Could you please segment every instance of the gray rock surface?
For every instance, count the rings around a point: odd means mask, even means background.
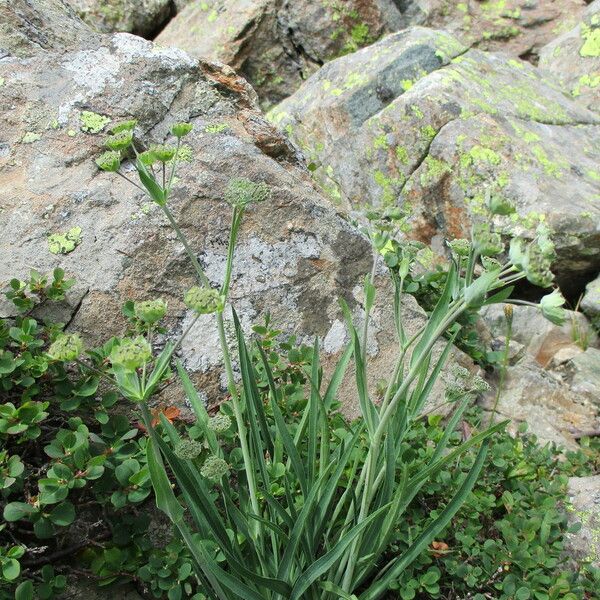
[[[541,49],[539,66],[558,79],[566,92],[592,109],[600,111],[600,0],[596,0],[589,5],[581,20],[573,29],[564,33],[549,43]]]
[[[574,347],[580,350],[590,347],[598,347],[600,343],[598,336],[592,326],[582,313],[571,311],[566,311],[567,317],[563,326],[554,325],[542,315],[540,310],[531,306],[513,306],[512,340],[524,345],[527,354],[531,357],[543,368],[548,367],[557,353],[565,349]],[[493,305],[483,309],[481,314],[493,337],[498,338],[506,335],[506,321],[502,305]]]
[[[324,62],[373,42],[383,34],[423,21],[425,14],[416,0],[397,2],[390,0],[347,0],[343,2],[302,0],[209,0],[188,4],[166,27],[155,40],[160,44],[182,48],[194,56],[221,61],[233,67],[254,86],[265,106],[270,106],[289,95],[298,88],[302,81],[319,68]]]
[[[70,329],[80,331],[92,345],[124,330],[120,307],[124,301],[161,297],[169,302],[170,331],[178,332],[192,318],[182,302],[183,292],[193,284],[192,270],[177,240],[156,206],[148,204],[144,196],[120,178],[97,170],[93,159],[102,151],[103,133],[113,122],[133,117],[139,120],[135,135],[139,149],[165,139],[173,122],[192,120],[196,128],[188,138],[192,160],[182,166],[172,208],[211,280],[219,282],[223,274],[231,209],[221,200],[231,178],[243,176],[271,187],[271,199],[250,211],[242,228],[232,286],[232,299],[246,328],[269,310],[275,326],[302,336],[318,335],[333,354],[343,349],[344,335],[338,300],[344,298],[358,317],[361,313],[362,282],[372,263],[370,244],[334,212],[329,202],[316,191],[307,172],[297,164],[295,149],[258,113],[254,91],[229,68],[194,60],[180,50],[160,48],[131,34],[100,35],[89,31],[60,0],[39,0],[35,8],[26,0],[1,6],[15,28],[1,32],[0,43],[7,55],[0,63],[0,101],[6,112],[0,126],[0,187],[3,191],[0,215],[0,252],[11,259],[0,262],[0,282],[27,275],[31,267],[45,273],[59,266],[78,281],[63,316]],[[199,321],[182,348],[184,361],[208,396],[220,394],[220,354],[213,325],[208,317]],[[388,368],[396,347],[387,317],[390,295],[381,295],[381,308],[375,311],[369,350],[374,359],[374,372]],[[71,253],[55,255],[49,252],[48,235],[67,231],[81,227],[81,241]],[[410,297],[405,312],[409,330],[423,323],[423,314]],[[36,24],[43,25],[44,45],[37,42],[43,31]]]
[[[94,29],[103,32],[127,32],[136,34],[144,37],[151,36],[162,28],[169,18],[174,15],[176,8],[172,0],[67,0],[82,19]]]
[[[589,347],[583,352],[576,355],[570,360],[569,365],[571,372],[571,378],[570,387],[574,392],[588,395],[597,406],[600,407],[600,350],[593,347]]]
[[[600,235],[596,226],[600,215],[600,143],[600,116],[567,97],[553,80],[544,79],[529,63],[465,48],[448,34],[420,28],[414,28],[388,36],[370,47],[328,63],[293,95],[272,110],[269,117],[289,134],[313,164],[317,181],[339,205],[358,209],[370,204],[408,204],[412,211],[412,236],[439,246],[443,237],[465,237],[468,233],[471,213],[478,210],[487,194],[499,194],[513,201],[519,214],[542,213],[555,231],[559,257],[554,269],[563,279],[587,278],[600,267]]]
[[[567,555],[574,560],[588,562],[596,568],[600,568],[600,475],[585,477],[573,477],[569,479],[568,490],[571,503],[569,509],[570,515],[569,519],[571,524],[581,523],[581,529],[576,533],[567,535]]]
[[[521,346],[521,351],[517,353],[509,350],[509,363],[504,380],[500,381],[499,370],[496,374],[494,389],[482,399],[484,409],[491,410],[495,404],[497,390],[500,385],[500,394],[497,410],[501,416],[512,420],[511,427],[514,431],[520,422],[527,422],[530,430],[544,443],[550,441],[568,448],[578,448],[572,434],[590,431],[599,425],[600,389],[598,378],[600,371],[600,340],[582,313],[568,311],[565,325],[558,326],[545,319],[539,310],[530,306],[513,306],[512,343]],[[482,320],[488,328],[494,347],[503,351],[506,341],[506,323],[502,305],[487,307],[482,312]]]
[[[501,51],[515,57],[521,57],[535,63],[538,57],[541,47],[561,33],[573,27],[586,5],[586,0],[467,0],[463,1],[437,0],[422,0],[422,5],[427,14],[425,22],[428,26],[450,31],[465,43],[486,50]]]
[[[591,319],[597,319],[600,315],[600,274],[595,279],[589,282],[586,287],[585,293],[581,302],[581,310],[585,312]]]

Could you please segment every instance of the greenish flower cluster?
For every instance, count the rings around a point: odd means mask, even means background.
[[[205,461],[200,471],[202,476],[213,481],[219,481],[229,473],[229,466],[225,460],[214,455],[210,455]]]
[[[47,353],[51,359],[64,362],[69,362],[78,358],[81,354],[83,350],[83,344],[78,334],[62,334],[50,346]]]
[[[211,288],[195,286],[186,292],[184,299],[185,304],[191,309],[200,314],[208,314],[222,311],[224,307],[224,302],[219,291]]]
[[[216,433],[223,433],[228,430],[231,426],[231,420],[229,416],[219,413],[209,418],[208,423],[208,428]]]
[[[459,256],[464,257],[468,256],[471,250],[471,242],[466,239],[454,239],[448,243],[449,246],[454,253]]]
[[[200,442],[190,439],[181,440],[175,447],[174,451],[177,457],[184,460],[192,460],[196,458],[201,454],[202,450],[202,445]]]
[[[135,302],[134,307],[134,313],[137,318],[148,325],[152,325],[161,320],[167,312],[167,305],[165,301],[161,299],[156,299],[154,300],[150,300],[138,302]]]
[[[543,224],[537,227],[537,235],[534,241],[528,244],[521,238],[514,238],[511,242],[509,253],[510,258],[513,265],[524,273],[529,281],[535,285],[544,288],[549,287],[554,280],[554,276],[551,270],[551,266],[556,256],[554,245],[550,237],[550,233],[547,227]]]
[[[109,357],[110,361],[113,366],[121,367],[129,371],[134,371],[150,361],[152,357],[152,350],[150,345],[143,337],[139,336],[135,338],[123,338],[112,350]]]
[[[253,182],[245,178],[234,178],[229,183],[224,196],[226,202],[235,207],[241,208],[245,208],[249,205],[259,203],[267,200],[270,196],[270,189],[268,185],[262,182],[258,183]]]
[[[178,138],[186,137],[192,130],[194,126],[190,123],[183,122],[181,123],[177,123],[171,127],[171,131],[174,136]]]
[[[116,172],[119,170],[121,163],[121,157],[120,152],[112,150],[103,153],[95,160],[96,164],[101,170],[109,172]]]
[[[493,256],[502,252],[504,248],[500,233],[493,231],[490,224],[481,222],[475,224],[473,227],[473,244],[475,249],[480,256]]]

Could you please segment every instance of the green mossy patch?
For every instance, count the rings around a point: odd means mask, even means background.
[[[91,134],[96,134],[102,131],[111,121],[109,117],[89,111],[82,111],[80,115],[80,127],[81,131]]]

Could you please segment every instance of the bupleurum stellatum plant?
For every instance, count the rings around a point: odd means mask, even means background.
[[[153,415],[148,406],[162,381],[169,375],[173,354],[195,321],[177,341],[169,341],[155,357],[151,334],[167,307],[161,300],[138,302],[128,308],[136,321],[136,330],[107,349],[108,373],[124,397],[138,404],[148,436],[147,453],[148,469],[158,507],[170,518],[190,553],[202,593],[213,599],[292,600],[376,600],[398,585],[404,572],[451,520],[468,497],[480,473],[494,433],[506,427],[503,422],[472,432],[461,444],[448,444],[472,397],[481,391],[483,383],[472,377],[468,386],[449,385],[447,398],[454,408],[432,452],[407,454],[406,447],[448,359],[460,327],[460,316],[489,304],[507,302],[517,281],[527,278],[538,285],[550,285],[553,248],[547,228],[541,223],[532,239],[514,238],[504,260],[502,233],[481,220],[474,223],[472,239],[449,243],[450,265],[438,298],[424,325],[412,336],[404,326],[401,300],[419,257],[416,245],[397,241],[392,227],[380,226],[370,234],[378,257],[383,257],[391,272],[394,285],[394,326],[398,342],[398,360],[377,403],[369,388],[367,343],[369,317],[374,304],[376,263],[364,286],[365,321],[358,331],[346,306],[342,304],[351,340],[325,385],[316,339],[312,351],[302,412],[294,414],[285,413],[287,387],[274,373],[264,342],[247,342],[234,309],[231,313],[237,337],[237,356],[232,357],[225,337],[225,319],[235,248],[243,216],[255,203],[269,200],[268,186],[240,178],[230,182],[224,200],[231,206],[232,217],[224,280],[213,289],[193,249],[175,220],[169,205],[182,143],[193,127],[184,123],[173,126],[176,145],[158,145],[139,153],[134,143],[134,120],[117,126],[106,143],[109,150],[96,161],[100,169],[121,174],[121,162],[132,153],[139,182],[130,181],[160,207],[183,246],[195,270],[198,283],[184,294],[184,302],[196,315],[215,314],[229,396],[218,417],[210,417],[180,362],[175,366],[196,417],[194,437],[183,437],[165,414]],[[460,460],[470,450],[475,451],[454,494],[419,527],[420,533],[394,554],[404,517],[419,491],[446,466]],[[354,361],[356,390],[361,418],[349,424],[340,418],[338,396],[349,362]],[[79,337],[59,337],[49,351],[66,359],[83,361]],[[562,298],[557,290],[541,301],[541,310],[556,323],[563,319]],[[514,208],[496,199],[487,206],[488,215],[511,218]],[[234,359],[241,377],[236,381]]]

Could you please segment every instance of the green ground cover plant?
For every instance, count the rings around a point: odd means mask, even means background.
[[[169,207],[183,138],[192,131],[186,123],[173,126],[176,143],[138,152],[134,142],[134,120],[115,127],[97,166],[115,174],[124,160],[133,160],[140,181],[133,181],[163,212],[186,251],[199,281],[183,297],[195,315],[213,314],[220,339],[229,397],[214,415],[208,413],[182,364],[172,359],[184,335],[175,340],[160,324],[168,308],[160,298],[124,305],[131,325],[125,336],[108,340],[101,348],[85,350],[78,334],[62,333],[60,325],[39,323],[32,315],[37,305],[62,298],[71,283],[59,269],[51,279],[34,272],[28,282],[13,281],[8,295],[22,314],[0,331],[0,382],[9,399],[1,408],[3,497],[6,540],[0,556],[6,598],[52,598],[67,584],[51,561],[23,559],[35,540],[52,540],[58,554],[73,541],[68,536],[84,507],[101,512],[102,544],[83,543],[77,550],[82,567],[104,585],[131,581],[152,598],[359,599],[431,597],[576,598],[592,589],[596,572],[573,573],[559,556],[567,522],[560,508],[567,473],[588,471],[594,458],[582,452],[560,462],[554,448],[539,449],[531,438],[510,438],[504,432],[505,423],[483,423],[469,408],[486,383],[460,368],[451,372],[445,397],[452,410],[447,420],[423,414],[462,327],[461,320],[487,303],[507,303],[517,280],[550,286],[553,246],[544,223],[536,223],[531,237],[512,240],[508,259],[501,261],[503,246],[499,230],[477,225],[472,239],[449,244],[451,260],[424,326],[410,337],[404,328],[401,298],[414,285],[418,247],[398,242],[381,219],[370,233],[376,252],[388,265],[393,281],[398,360],[378,398],[369,389],[366,344],[370,313],[375,302],[374,269],[364,286],[366,320],[357,328],[346,305],[342,306],[351,340],[330,376],[323,375],[318,339],[311,348],[281,338],[268,319],[246,337],[228,297],[237,240],[244,214],[271,194],[266,184],[240,179],[231,182],[225,199],[232,211],[226,271],[220,286],[212,287]],[[178,376],[194,411],[195,423],[186,426],[155,407],[155,396],[162,383]],[[173,541],[155,549],[147,538],[148,516],[135,509],[153,497],[175,528]],[[338,392],[352,362],[361,419],[348,424],[340,415]],[[562,298],[556,290],[540,301],[540,308],[554,323],[563,321]],[[141,416],[143,428],[113,409],[124,397]],[[232,357],[225,336],[225,318],[233,319],[238,349]],[[490,202],[486,213],[503,217],[514,213],[507,205]]]

